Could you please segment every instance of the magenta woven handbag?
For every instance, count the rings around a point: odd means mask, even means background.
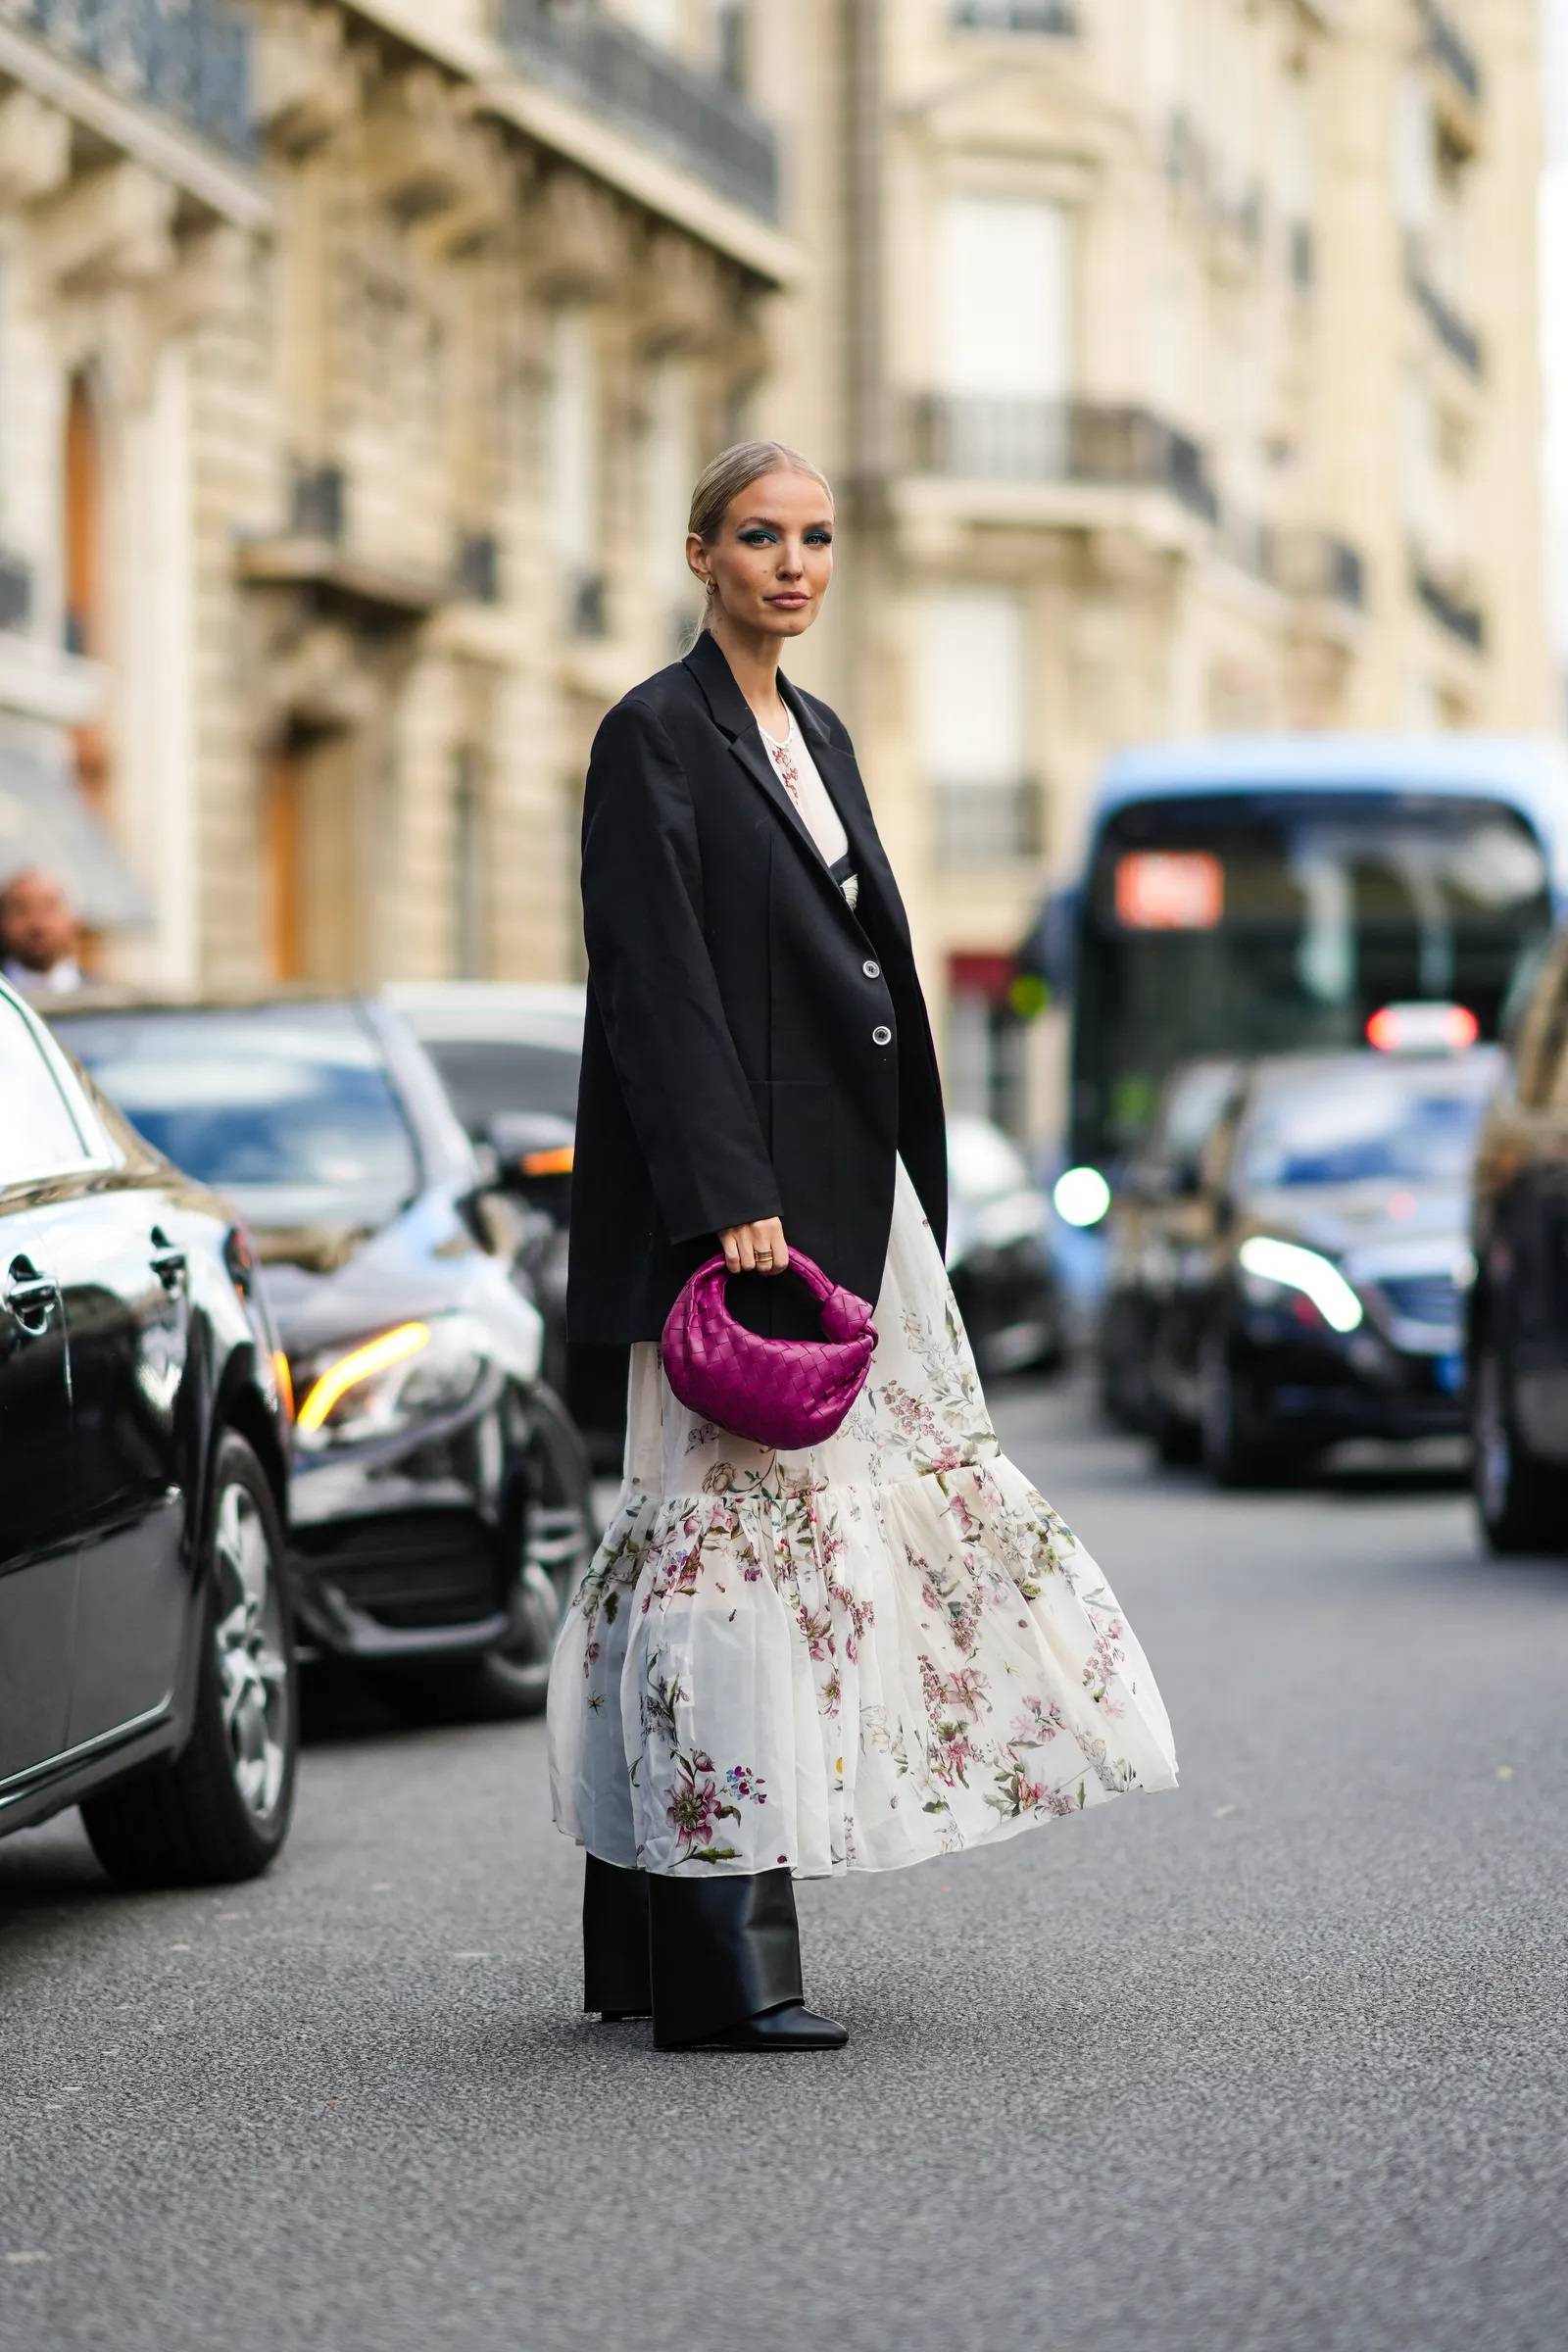
[[[662,1360],[672,1392],[684,1405],[738,1435],[774,1448],[793,1450],[822,1443],[841,1426],[865,1381],[877,1337],[869,1302],[831,1281],[808,1254],[792,1248],[785,1273],[799,1274],[817,1298],[823,1338],[816,1340],[781,1339],[758,1334],[729,1315],[726,1299],[727,1269],[721,1253],[709,1258],[689,1278],[669,1309],[661,1340]]]

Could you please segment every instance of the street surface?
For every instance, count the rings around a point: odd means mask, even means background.
[[[808,1994],[853,2028],[844,2057],[658,2056],[644,2028],[590,2025],[576,2013],[579,1859],[547,1824],[541,1726],[412,1734],[343,1709],[309,1747],[293,1839],[274,1878],[238,1891],[127,1898],[105,1888],[73,1817],[0,1846],[0,2334],[2,2352],[1559,2352],[1568,2339],[1568,2025],[1564,2015],[1568,1563],[1483,1563],[1452,1480],[1361,1472],[1289,1496],[1219,1496],[1095,1427],[1079,1391],[1014,1388],[992,1396],[1004,1441],[1099,1553],[1147,1646],[1175,1722],[1185,1785],[1002,1846],[884,1879],[801,1887]]]

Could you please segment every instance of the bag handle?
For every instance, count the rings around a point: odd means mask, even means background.
[[[842,1344],[859,1338],[871,1320],[872,1304],[835,1283],[805,1250],[792,1247],[785,1273],[796,1273],[817,1299],[824,1336]],[[693,1279],[707,1289],[710,1284],[724,1294],[730,1270],[721,1251],[703,1263]]]

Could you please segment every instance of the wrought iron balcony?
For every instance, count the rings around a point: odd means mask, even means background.
[[[1472,102],[1478,102],[1482,96],[1483,74],[1477,55],[1452,18],[1434,0],[1419,0],[1420,12],[1425,22],[1429,51],[1434,60],[1451,74]]]
[[[1487,633],[1486,615],[1479,606],[1460,597],[1434,573],[1418,552],[1412,558],[1412,583],[1418,600],[1435,620],[1451,635],[1477,652],[1484,650]]]
[[[1055,482],[1163,489],[1203,520],[1216,521],[1220,509],[1200,445],[1144,408],[971,394],[927,394],[912,399],[907,423],[909,461],[914,469],[972,479]]]
[[[956,28],[1073,36],[1079,31],[1079,17],[1075,0],[950,0],[950,24]]]
[[[0,630],[15,631],[25,630],[31,614],[32,591],[32,570],[24,559],[0,545]]]
[[[6,15],[100,75],[127,97],[160,110],[245,161],[254,160],[258,144],[251,90],[251,34],[245,23],[220,0],[0,0]]]
[[[1041,794],[1035,779],[999,783],[938,781],[933,788],[934,848],[937,856],[947,863],[970,865],[1037,858],[1043,846]]]
[[[1479,333],[1461,317],[1448,298],[1434,281],[1426,257],[1423,238],[1412,232],[1406,247],[1406,275],[1409,288],[1443,345],[1469,374],[1479,377],[1484,369],[1484,347]]]
[[[1041,794],[1033,778],[1000,783],[950,780],[937,780],[932,793],[934,848],[937,857],[949,864],[977,865],[1039,857],[1043,844]]]
[[[770,220],[778,219],[778,157],[775,133],[728,81],[706,74],[594,7],[570,12],[549,0],[503,0],[503,37],[519,68],[616,122],[708,181],[721,193]]]

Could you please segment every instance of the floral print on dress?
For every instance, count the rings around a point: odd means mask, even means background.
[[[559,1825],[608,1861],[689,1877],[790,1867],[799,1877],[891,1868],[996,1839],[1134,1790],[1174,1787],[1177,1772],[1167,1717],[1140,1646],[1104,1577],[1062,1518],[999,1446],[940,1253],[901,1158],[871,1371],[853,1411],[824,1445],[793,1453],[765,1448],[687,1412],[669,1391],[655,1343],[632,1348],[623,1482],[610,1525],[563,1625],[551,1678],[549,1735],[554,1806]]]

